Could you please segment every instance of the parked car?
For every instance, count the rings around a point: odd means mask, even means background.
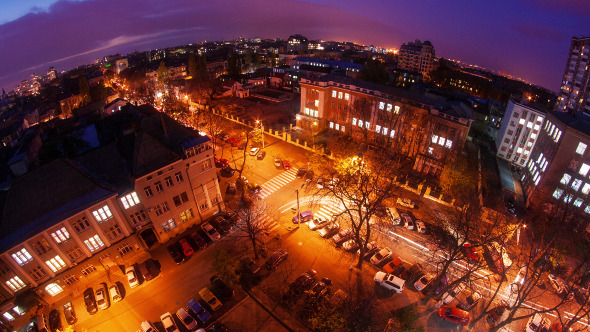
[[[220,239],[221,238],[220,234],[208,223],[206,222],[201,224],[201,228],[212,241],[216,241]]]
[[[445,289],[448,284],[449,278],[445,275],[441,276],[438,276],[434,278],[433,279],[422,291],[423,294],[429,294],[438,295]]]
[[[339,233],[338,232],[340,228],[339,224],[336,222],[331,222],[331,223],[318,231],[318,233],[322,238],[326,238],[331,237],[337,233]]]
[[[236,182],[232,181],[228,183],[228,186],[226,191],[230,194],[234,194],[238,191],[237,190]]]
[[[64,315],[68,324],[71,325],[75,324],[77,321],[77,317],[73,306],[71,302],[68,302],[63,305],[64,313]]]
[[[101,283],[95,293],[95,297],[96,301],[97,304],[100,309],[104,310],[110,307],[110,300],[109,296],[107,292],[106,285],[103,283]]]
[[[474,263],[478,261],[479,261],[480,257],[481,257],[479,253],[476,248],[472,246],[469,242],[465,242],[463,245],[463,258],[469,263]]]
[[[189,257],[193,255],[195,251],[194,250],[190,245],[187,240],[186,238],[180,238],[177,243],[179,248],[181,249],[185,257]]]
[[[262,151],[258,153],[257,158],[258,160],[262,160],[264,159],[266,155],[266,151]]]
[[[405,281],[398,277],[392,274],[388,274],[380,271],[375,274],[374,278],[374,282],[378,285],[388,290],[393,291],[400,293],[403,289]]]
[[[429,273],[427,274],[423,274],[418,278],[414,284],[414,286],[417,291],[421,291],[432,281],[433,277],[433,275]]]
[[[394,258],[394,259],[383,266],[383,270],[387,273],[391,273],[405,262],[399,257]]]
[[[417,230],[419,233],[426,234],[428,230],[426,224],[421,220],[416,220],[415,222]]]
[[[211,313],[206,310],[199,302],[194,299],[190,299],[187,305],[188,308],[191,313],[198,318],[201,323],[204,323],[208,321],[211,317]]]
[[[331,297],[329,300],[329,303],[333,308],[338,307],[344,304],[349,298],[349,297],[345,292],[340,289],[338,289]]]
[[[215,275],[210,278],[210,282],[212,283],[214,293],[218,294],[222,299],[230,299],[234,294],[234,290],[216,275]]]
[[[179,250],[176,244],[172,244],[172,245],[167,246],[167,250],[170,255],[175,262],[176,264],[180,264],[184,262],[185,261],[185,257]]]
[[[358,250],[360,246],[355,239],[349,239],[349,240],[345,242],[342,244],[342,248],[346,251],[354,252],[354,251]]]
[[[461,292],[457,298],[457,308],[467,311],[469,311],[473,309],[481,299],[481,295],[478,291],[463,290],[463,292]]]
[[[94,292],[92,288],[88,288],[83,292],[84,301],[86,308],[89,314],[93,315],[94,314],[98,311],[98,306],[97,308]]]
[[[442,300],[443,304],[448,304],[455,299],[458,294],[465,288],[465,283],[461,283],[457,285],[452,289],[448,291],[443,295]]]
[[[139,264],[139,270],[144,280],[144,281],[148,281],[154,278],[159,272],[158,267],[157,267],[155,262],[152,258],[148,258],[147,260]]]
[[[238,150],[245,150],[247,146],[248,145],[244,142],[245,143],[240,143],[238,147]]]
[[[220,174],[225,177],[230,177],[234,175],[235,174],[235,170],[230,167],[231,166],[226,166],[221,169]]]
[[[256,156],[260,150],[261,149],[257,147],[253,147],[252,149],[251,147],[250,154],[252,156]]]
[[[324,227],[329,224],[329,220],[325,218],[320,218],[322,217],[318,218],[314,218],[314,219],[309,221],[308,224],[309,229],[313,231],[320,229]]]
[[[283,261],[287,258],[288,254],[289,253],[285,250],[283,249],[279,249],[273,253],[268,259],[265,263],[266,268],[270,270],[275,268]]]
[[[289,300],[295,297],[300,295],[304,292],[310,289],[313,285],[316,279],[317,273],[315,270],[311,269],[301,274],[289,287],[289,290],[284,294],[283,299],[285,300]]]
[[[320,178],[317,178],[316,182],[316,186],[319,190],[320,189],[324,188],[325,184],[325,180],[326,181],[324,178],[318,177]]]
[[[215,311],[221,308],[222,304],[216,296],[206,287],[203,287],[199,292],[199,294],[203,300],[207,303],[212,310]]]
[[[260,266],[254,262],[254,261],[251,257],[247,256],[240,258],[240,263],[242,270],[248,272],[252,274],[255,274],[259,272],[260,268]]]
[[[282,160],[280,158],[276,157],[274,159],[274,166],[278,168],[282,167],[283,166],[282,164]]]
[[[218,159],[216,156],[214,158],[215,166],[219,168],[223,168],[228,166],[229,165],[229,161],[227,159],[223,158]]]
[[[448,321],[465,326],[469,323],[470,317],[469,313],[465,311],[452,306],[443,305],[439,308],[437,312],[438,316]]]
[[[116,284],[114,284],[109,287],[109,294],[111,299],[113,303],[121,301],[122,297],[118,287]]]
[[[201,250],[207,247],[207,243],[203,237],[196,232],[192,232],[190,236],[189,241],[193,247]]]
[[[487,315],[486,320],[488,324],[492,327],[496,326],[499,323],[505,319],[504,314],[508,308],[509,307],[507,302],[503,300],[502,300],[500,304],[493,308],[491,312]]]
[[[387,246],[376,253],[375,254],[371,259],[371,263],[375,265],[379,265],[382,264],[389,258],[393,255],[393,253]]]
[[[304,177],[307,172],[307,168],[301,168],[297,171],[296,176],[297,178],[301,178]]]
[[[210,221],[210,222],[212,226],[222,234],[224,235],[229,233],[232,229],[232,227],[223,216],[217,216]]]
[[[402,215],[401,213],[401,219],[402,219],[404,223],[404,228],[405,226],[408,230],[412,230],[416,227],[414,227],[414,222],[411,217],[407,214],[403,213]]]
[[[549,328],[550,324],[550,321],[542,315],[538,313],[534,313],[536,314],[530,318],[526,325],[526,332],[537,332],[544,331]]]
[[[353,234],[352,233],[352,229],[348,228],[348,229],[341,230],[338,234],[334,235],[332,239],[335,245],[338,246],[342,244],[345,241],[351,238]]]
[[[560,297],[566,297],[571,298],[574,294],[570,290],[569,286],[562,280],[558,277],[552,274],[548,274],[547,277],[548,281],[551,286]]]
[[[398,196],[396,203],[404,207],[413,209],[415,207],[415,203],[409,199],[407,198],[399,198]]]
[[[299,223],[299,219],[301,219],[301,223],[304,223],[313,220],[313,215],[312,211],[307,210],[307,211],[300,212],[299,216],[297,216],[297,215],[292,218],[293,223]]]
[[[137,274],[134,266],[130,266],[126,268],[125,272],[130,288],[134,288],[138,286],[139,284],[139,282],[137,278]]]
[[[187,329],[191,331],[196,329],[198,328],[198,324],[196,320],[188,314],[188,312],[183,308],[179,308],[176,313],[176,317],[184,324]]]
[[[51,330],[52,331],[62,330],[62,324],[60,316],[59,309],[58,310],[57,308],[50,311],[48,317],[48,323]]]
[[[283,160],[283,166],[284,170],[290,170],[290,162],[285,160],[284,162]]]
[[[421,264],[419,263],[415,263],[403,273],[400,277],[405,280],[410,281],[411,281],[415,278],[423,273],[423,268]]]
[[[159,330],[149,321],[143,321],[141,324],[141,329],[142,327],[143,332],[159,332]]]
[[[166,332],[180,332],[170,312],[167,312],[160,316],[160,319]]]
[[[312,304],[316,304],[317,302],[326,298],[330,291],[332,283],[330,279],[326,278],[322,278],[322,280],[316,282],[306,294],[307,294],[305,301],[308,305]]]
[[[373,255],[381,249],[379,245],[374,241],[372,241],[367,244],[366,252],[364,253],[362,258],[366,261],[369,261],[373,256]],[[356,253],[360,255],[360,250],[359,249]]]

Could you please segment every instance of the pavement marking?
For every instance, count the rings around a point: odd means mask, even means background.
[[[298,169],[296,168],[290,168],[289,170],[282,173],[274,177],[262,185],[262,190],[259,196],[261,200],[267,197],[271,194],[280,189],[294,180],[296,176]]]
[[[335,201],[331,201],[326,204],[322,205],[321,209],[314,214],[314,217],[321,217],[325,219],[331,220],[333,216],[334,215],[338,214],[344,210],[344,205],[340,202]]]

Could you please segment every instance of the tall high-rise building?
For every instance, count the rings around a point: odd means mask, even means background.
[[[435,51],[433,46],[430,41],[425,41],[422,43],[419,39],[414,42],[410,42],[401,46],[399,52],[398,67],[401,69],[418,72],[427,77],[434,68],[434,63]]]
[[[560,111],[569,112],[574,111],[590,115],[590,73],[589,69],[590,41],[590,37],[583,37],[573,37],[558,99],[555,108],[556,111]]]

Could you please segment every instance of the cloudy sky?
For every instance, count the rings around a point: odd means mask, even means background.
[[[245,1],[223,0],[79,0],[72,1],[36,0],[0,0],[2,7],[0,14],[0,87],[10,90],[32,73],[44,73],[51,65],[62,71],[83,64],[90,63],[102,55],[146,50],[208,40],[232,39],[238,37],[287,38],[290,34],[300,33],[311,39],[350,41],[379,46],[399,48],[402,43],[418,39],[432,41],[438,56],[455,59],[511,74],[553,90],[558,90],[563,73],[572,36],[590,36],[590,1],[586,0],[457,0],[451,1],[429,0],[251,0]]]

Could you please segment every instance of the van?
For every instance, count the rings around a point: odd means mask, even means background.
[[[36,327],[37,325],[37,331],[42,332],[50,332],[50,329],[47,320],[46,316],[43,314],[42,314],[35,317]]]
[[[401,223],[401,217],[399,213],[395,207],[388,207],[387,210],[387,212],[394,226],[395,225],[400,225]]]
[[[308,210],[300,213],[300,218],[302,223],[307,222],[313,219],[313,212]],[[299,222],[299,218],[296,216],[294,217],[293,218],[293,223],[297,223]]]

